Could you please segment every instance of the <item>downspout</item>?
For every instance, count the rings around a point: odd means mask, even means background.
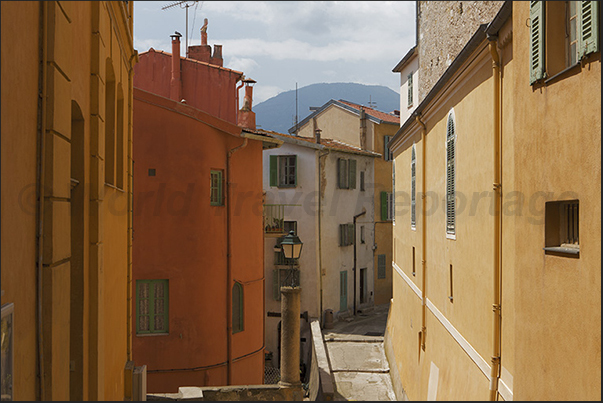
[[[127,361],[132,361],[132,311],[131,307],[132,301],[132,258],[133,236],[133,163],[134,165],[133,156],[133,85],[134,65],[138,60],[138,54],[135,49],[129,60],[128,79],[128,89],[129,93],[128,98],[128,147],[129,171],[127,177],[127,187],[128,191],[127,196],[127,204],[129,209],[128,214],[128,236],[127,263],[127,301],[128,305],[127,316]]]
[[[493,401],[497,400],[498,387],[498,380],[500,376],[501,342],[501,279],[502,255],[501,251],[502,247],[502,217],[501,213],[502,193],[501,170],[502,172],[500,120],[500,106],[501,108],[500,95],[501,78],[500,69],[500,60],[497,48],[497,41],[498,37],[493,35],[488,35],[489,47],[492,58],[493,80],[493,120],[494,176],[493,191],[495,192],[494,221],[493,291],[493,351],[491,359],[490,390],[490,400]]]
[[[227,154],[227,160],[225,176],[227,188],[226,207],[227,208],[226,221],[227,265],[226,299],[227,315],[227,385],[231,385],[232,379],[232,301],[232,277],[231,262],[232,258],[231,225],[231,193],[230,168],[231,158],[234,153],[239,150],[246,147],[248,143],[248,139],[244,138],[243,143],[235,148],[229,150]]]
[[[321,230],[322,202],[321,204],[322,196],[322,169],[321,158],[329,154],[329,150],[327,148],[323,154],[318,153],[318,216],[318,246],[319,250],[318,253],[319,265],[320,307],[320,320],[321,328],[324,323],[323,312],[323,284],[322,251]]]
[[[39,53],[40,63],[38,81],[37,129],[38,133],[37,146],[37,150],[38,154],[37,159],[38,163],[36,175],[37,185],[37,227],[36,242],[37,251],[36,287],[37,289],[36,296],[37,312],[36,310],[37,328],[38,391],[37,400],[46,400],[44,364],[43,337],[42,293],[43,259],[43,233],[44,211],[44,190],[45,140],[46,114],[47,88],[47,25],[48,3],[44,1],[40,3],[40,16],[39,27],[40,31],[39,40]]]
[[[416,122],[421,125],[422,129],[421,135],[422,151],[422,163],[423,163],[421,179],[422,185],[422,192],[421,196],[422,200],[422,251],[422,256],[421,260],[422,268],[422,320],[421,330],[419,334],[420,340],[420,345],[422,350],[425,351],[426,329],[426,238],[426,196],[426,125],[421,120],[420,114],[416,114],[415,117]]]
[[[353,299],[353,306],[354,310],[353,314],[355,317],[357,312],[356,305],[356,281],[357,273],[356,267],[357,263],[356,248],[356,222],[357,218],[365,214],[366,214],[366,209],[363,208],[363,212],[353,216],[354,239],[353,248],[353,277],[354,275],[353,288],[354,292],[353,293],[354,298]]]

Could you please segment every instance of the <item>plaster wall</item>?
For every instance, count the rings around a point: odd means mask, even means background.
[[[400,72],[400,125],[402,125],[411,115],[414,110],[419,104],[419,89],[420,85],[419,64],[419,60],[418,56],[414,56]],[[413,102],[409,106],[408,99],[408,75],[412,73],[413,79]]]
[[[130,136],[131,84],[129,73],[136,54],[131,43],[132,7],[121,3],[28,2],[20,3],[3,2],[2,7],[2,129],[3,169],[12,172],[21,183],[13,182],[2,191],[3,253],[2,272],[3,304],[13,302],[18,316],[16,335],[24,332],[28,335],[14,340],[17,357],[14,381],[15,399],[68,400],[121,400],[130,392],[126,390],[124,369],[129,357],[127,330],[129,319],[127,305],[129,208],[125,202],[119,214],[107,213],[112,203],[126,200]],[[121,132],[123,141],[116,167],[123,176],[119,197],[112,198],[111,190],[105,195],[104,135],[107,115],[105,108],[107,64],[113,65],[115,83],[123,99],[118,110],[114,101],[109,100],[122,119],[110,129]],[[40,207],[35,197],[38,163],[42,166],[43,203],[41,273],[41,326],[36,320],[36,251],[36,212]],[[11,227],[12,237],[23,242],[11,252],[5,225],[13,215],[25,224]],[[42,385],[36,384],[37,356],[35,338],[38,331],[42,337]],[[29,219],[4,208],[11,205],[24,207]],[[11,105],[19,105],[20,112],[11,113]],[[43,146],[43,161],[36,153]],[[43,134],[38,138],[38,123],[42,126]],[[4,150],[11,150],[11,156],[5,159]],[[10,132],[20,135],[11,139]],[[39,91],[43,100],[38,104]],[[23,46],[31,48],[23,53]]]
[[[515,395],[517,399],[597,400],[601,398],[601,353],[601,251],[601,52],[589,55],[583,62],[564,74],[543,84],[529,86],[529,31],[524,22],[529,16],[529,4],[514,3],[513,17],[515,74],[512,79],[514,95],[513,124],[515,129],[514,148],[515,190],[526,196],[521,205],[523,216],[515,216],[515,255],[508,260],[516,269],[515,286],[516,336]],[[543,251],[545,234],[544,215],[545,201],[579,199],[579,234],[580,254],[578,258],[548,254]],[[546,63],[547,77],[551,77],[555,67]],[[548,377],[536,376],[545,369]],[[547,48],[553,45],[547,41]]]
[[[356,178],[359,182],[359,172],[365,171],[365,178],[374,178],[374,157],[370,157],[338,152],[331,150],[325,160],[325,189],[322,204],[323,208],[321,238],[323,243],[322,248],[323,289],[323,310],[332,309],[335,315],[353,313],[354,295],[354,274],[353,270],[354,260],[353,245],[339,246],[339,224],[353,223],[353,216],[365,211],[365,215],[358,217],[356,224],[357,271],[356,290],[356,309],[360,308],[360,268],[367,268],[367,305],[374,305],[374,283],[372,246],[374,242],[374,202],[373,193],[370,188],[362,192],[357,181],[356,189],[338,189],[337,184],[337,158],[356,159],[357,163],[357,173]],[[347,308],[340,312],[340,271],[347,271]],[[365,245],[360,242],[360,228],[363,224],[365,228]]]
[[[318,203],[317,150],[307,147],[285,143],[278,148],[264,151],[263,164],[263,186],[266,192],[265,204],[285,204],[284,213],[284,221],[297,221],[297,234],[303,243],[302,251],[299,261],[301,295],[300,296],[300,313],[307,311],[309,317],[320,318],[320,278],[318,254]],[[297,155],[297,180],[298,185],[294,188],[270,187],[269,168],[270,155]],[[289,266],[275,266],[274,249],[278,236],[274,235],[265,235],[264,250],[265,259],[264,264],[266,283],[265,312],[281,312],[281,301],[273,298],[273,270],[280,268],[289,268]],[[278,351],[279,340],[278,325],[281,317],[265,317],[265,339],[266,349],[273,353],[273,364],[279,362]],[[300,325],[304,332],[309,327],[305,320],[301,320]],[[306,345],[310,346],[311,341],[308,336]]]
[[[228,150],[243,144],[243,139],[238,137],[240,128],[188,106],[136,89],[134,123],[135,140],[139,146],[135,148],[134,230],[136,235],[133,242],[134,281],[141,279],[169,279],[169,334],[148,336],[136,334],[136,323],[133,328],[133,350],[136,364],[147,364],[148,392],[175,392],[182,385],[213,386],[227,384],[227,345],[229,290],[236,281],[243,285],[244,307],[244,330],[232,335],[232,384],[261,384],[263,380],[263,312],[261,303],[264,291],[261,175],[248,167],[261,166],[262,144],[253,140],[232,155],[230,173],[232,200],[228,196],[226,178]],[[224,205],[210,206],[210,170],[221,170],[223,174]],[[227,213],[231,218],[231,257],[232,283],[227,285]],[[149,176],[149,169],[155,169],[155,176]],[[136,312],[135,298],[131,309]]]
[[[331,105],[320,113],[316,115],[316,127],[321,130],[321,137],[338,140],[344,143],[358,147],[361,147],[359,114],[344,109],[336,105]],[[308,137],[314,137],[314,125],[312,119],[308,123],[300,127],[298,135]],[[367,145],[366,149],[373,150],[374,135],[373,133],[374,127],[367,119]]]

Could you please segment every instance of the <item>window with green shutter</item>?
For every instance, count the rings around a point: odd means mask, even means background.
[[[530,1],[530,54],[529,58],[530,62],[530,85],[545,77],[545,68],[544,64],[545,60],[544,37],[545,23],[544,25],[545,12],[544,1]]]
[[[218,170],[210,170],[210,206],[223,206],[223,178],[222,171]]]
[[[452,109],[448,115],[446,143],[446,233],[453,235],[455,234],[455,215],[456,211],[455,200],[455,161],[456,157],[455,153],[456,139],[454,115],[454,111]]]
[[[356,189],[356,183],[357,161],[353,159],[338,158],[337,163],[337,180],[338,188],[343,189]]]
[[[163,333],[167,334],[169,330],[169,297],[168,280],[136,280],[136,334],[142,334]]]
[[[270,186],[277,187],[297,187],[297,155],[270,155],[270,171],[269,176],[270,182]]]
[[[379,254],[378,257],[378,279],[385,279],[386,277],[386,255],[384,254]]]
[[[414,143],[411,150],[411,227],[416,229],[416,147]]]
[[[352,223],[339,224],[339,236],[340,246],[348,246],[353,244],[355,239],[354,224]]]
[[[243,287],[241,283],[235,282],[232,288],[232,334],[240,332],[244,330],[244,304]]]

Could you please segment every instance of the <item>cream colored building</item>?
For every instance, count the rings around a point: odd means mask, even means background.
[[[386,330],[385,347],[398,400],[601,400],[601,160],[601,64],[598,2],[506,2],[488,24],[481,25],[399,130],[391,144],[395,160],[395,190],[410,192],[416,204],[398,205],[394,230],[393,296]],[[575,26],[583,28],[566,38],[566,28]]]
[[[391,296],[392,279],[391,264],[393,212],[394,212],[392,185],[392,156],[387,147],[388,142],[392,138],[399,126],[400,119],[398,115],[382,112],[372,108],[341,100],[331,100],[315,110],[298,124],[298,135],[303,136],[314,136],[315,130],[319,130],[322,137],[334,139],[349,145],[381,154],[381,158],[376,158],[374,162],[374,177],[366,176],[363,180],[365,187],[373,192],[374,198],[374,223],[370,229],[374,234],[375,241],[372,246],[373,264],[374,270],[371,281],[374,285],[374,299],[370,300],[376,304],[389,303]],[[288,131],[293,134],[295,126]]]

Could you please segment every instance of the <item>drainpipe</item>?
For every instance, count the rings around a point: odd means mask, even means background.
[[[232,275],[231,262],[232,258],[231,227],[231,204],[232,194],[231,189],[230,170],[231,156],[237,151],[246,147],[248,143],[248,139],[244,138],[243,143],[235,148],[229,150],[227,154],[227,160],[225,176],[227,187],[226,207],[227,209],[226,220],[227,266],[226,298],[227,316],[227,385],[231,385],[232,379],[232,293]]]
[[[426,196],[426,125],[421,120],[420,114],[416,114],[415,117],[416,122],[422,126],[421,138],[422,148],[422,163],[423,163],[421,179],[422,183],[422,249],[422,288],[422,323],[421,330],[419,334],[420,344],[423,351],[425,350],[426,330],[426,238]]]
[[[324,153],[318,153],[318,221],[318,244],[319,252],[318,250],[319,266],[319,275],[320,297],[320,323],[322,328],[324,323],[323,314],[323,295],[322,254],[321,228],[322,205],[321,201],[322,199],[322,170],[321,157],[327,156],[329,154],[329,150],[327,148]],[[316,142],[319,142],[318,137]],[[319,136],[320,134],[316,134]]]
[[[36,175],[37,185],[36,193],[37,199],[37,217],[36,251],[37,257],[36,280],[36,299],[37,309],[36,313],[37,325],[37,351],[38,377],[37,400],[46,400],[43,341],[42,291],[43,261],[43,233],[44,211],[44,190],[45,140],[46,114],[47,88],[47,41],[48,35],[47,30],[48,2],[40,2],[40,17],[39,21],[40,37],[39,53],[40,65],[38,80],[37,131],[38,131],[37,148],[37,163],[38,163]]]
[[[353,216],[354,235],[353,252],[353,274],[354,278],[353,285],[354,292],[353,294],[354,298],[353,301],[354,315],[355,317],[357,312],[356,305],[356,271],[357,273],[356,267],[357,263],[356,248],[356,222],[357,218],[366,214],[366,210],[367,209],[363,208],[363,212]]]
[[[493,191],[495,192],[494,221],[493,291],[493,353],[491,359],[490,392],[490,400],[493,401],[497,399],[498,386],[498,380],[500,376],[501,342],[501,281],[502,255],[501,251],[502,247],[502,217],[501,213],[502,195],[502,183],[501,179],[502,163],[501,155],[500,110],[501,105],[500,98],[501,75],[500,72],[500,61],[499,54],[497,50],[497,41],[498,37],[493,35],[488,35],[489,47],[492,58],[493,80],[493,120],[494,176]]]

